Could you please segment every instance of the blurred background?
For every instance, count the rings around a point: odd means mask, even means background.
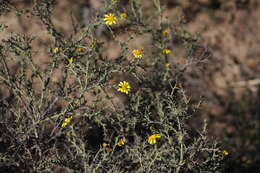
[[[206,63],[202,65],[197,65],[189,67],[181,78],[182,84],[185,88],[193,104],[198,104],[201,100],[200,110],[196,112],[190,123],[194,128],[201,127],[205,118],[208,123],[209,135],[221,142],[223,147],[230,153],[226,160],[226,172],[260,172],[260,71],[260,0],[162,0],[162,5],[165,9],[164,14],[165,20],[175,22],[178,18],[183,17],[183,28],[199,38],[201,43],[210,50],[212,55]],[[87,25],[90,19],[102,6],[105,1],[99,0],[57,0],[52,19],[54,24],[60,32],[69,37],[75,33],[75,28]],[[0,23],[7,26],[4,32],[0,32],[0,39],[6,38],[12,33],[20,33],[32,35],[39,38],[34,42],[34,50],[39,50],[37,58],[35,58],[35,62],[43,67],[48,63],[49,59],[46,52],[51,43],[51,39],[46,32],[42,32],[44,27],[39,20],[29,14],[24,16],[17,16],[12,13],[7,13],[4,15],[0,16]],[[31,0],[14,0],[10,2],[17,8],[22,9],[30,9],[32,5]],[[142,10],[146,15],[153,13],[154,9],[152,1],[141,0]],[[182,60],[186,54],[178,53],[178,43],[173,50],[173,57]],[[120,51],[112,43],[108,53],[112,56]],[[126,0],[121,0],[122,7],[129,2]],[[98,32],[102,33],[102,28],[98,28]],[[141,42],[146,43],[146,41],[140,40]],[[5,88],[0,88],[2,92]]]

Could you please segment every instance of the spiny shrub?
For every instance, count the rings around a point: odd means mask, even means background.
[[[34,1],[31,9],[24,10],[15,8],[9,1],[1,1],[1,15],[14,12],[18,15],[29,15],[36,16],[42,22],[52,39],[52,43],[45,48],[48,61],[47,65],[40,65],[35,62],[38,52],[33,47],[33,43],[38,37],[15,33],[0,41],[0,84],[3,90],[1,94],[0,135],[0,170],[7,172],[113,172],[171,172],[175,173],[186,172],[215,172],[223,170],[221,165],[227,151],[220,150],[218,143],[207,137],[206,125],[200,129],[191,129],[187,122],[195,109],[190,102],[178,80],[188,66],[204,62],[210,54],[205,47],[201,46],[197,38],[188,33],[182,28],[183,18],[178,21],[172,22],[163,20],[163,12],[166,8],[157,0],[153,1],[154,14],[143,13],[141,9],[141,2],[137,0],[131,0],[122,7],[118,1],[108,1],[100,11],[96,12],[85,26],[79,26],[69,38],[58,30],[52,22],[52,13],[56,3],[52,0]],[[116,57],[109,57],[107,53],[109,41],[115,44],[121,48]],[[178,45],[186,50],[186,56],[182,64],[176,60],[175,54],[178,50],[173,47]],[[142,39],[147,36],[150,41],[149,45],[133,45],[134,40]],[[1,24],[1,33],[8,26]],[[102,32],[98,34],[100,27]]]

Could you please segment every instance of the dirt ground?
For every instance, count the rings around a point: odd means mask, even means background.
[[[241,163],[252,164],[256,161],[252,155],[245,156],[241,153],[235,153],[238,147],[242,147],[240,152],[253,152],[257,151],[257,147],[253,147],[259,143],[259,137],[255,134],[257,130],[258,125],[250,126],[252,118],[256,123],[259,122],[260,108],[260,38],[260,4],[259,0],[232,0],[228,1],[222,0],[178,0],[174,1],[166,0],[164,2],[167,8],[165,14],[170,20],[175,18],[177,13],[182,12],[186,18],[187,23],[184,25],[185,29],[193,34],[200,36],[201,42],[211,50],[212,55],[206,64],[190,67],[187,72],[183,77],[183,83],[192,102],[196,103],[200,100],[203,100],[202,104],[199,111],[193,119],[196,119],[194,127],[197,127],[205,119],[207,119],[210,134],[220,140],[229,141],[227,146],[230,151],[241,160]],[[8,26],[5,32],[0,32],[0,39],[4,39],[11,33],[21,33],[39,37],[34,43],[34,48],[39,50],[38,56],[35,60],[36,63],[44,66],[49,60],[46,52],[46,48],[51,42],[47,33],[42,32],[43,26],[40,22],[30,15],[18,17],[13,14],[9,14],[0,17],[0,22]],[[88,1],[79,0],[77,4],[71,0],[65,0],[61,1],[57,1],[57,7],[54,11],[53,22],[57,28],[68,36],[73,32],[70,12],[76,12],[75,17],[79,22],[85,20],[87,13],[81,14],[78,8],[85,9],[91,7],[95,10],[101,6],[99,1],[90,0]],[[31,3],[16,1],[17,8],[29,8]],[[241,132],[246,136],[252,133],[256,139],[249,138],[243,139]],[[241,121],[249,126],[246,131],[240,126]],[[144,0],[143,7],[149,9],[151,4]],[[114,56],[115,52],[110,52],[111,56]]]
[[[249,90],[256,97],[259,92],[259,77],[260,57],[259,45],[260,37],[258,33],[260,26],[260,19],[259,21],[260,9],[257,3],[249,2],[244,6],[239,8],[238,4],[234,3],[227,4],[223,3],[225,6],[218,9],[205,9],[198,13],[187,25],[187,29],[194,34],[198,33],[202,37],[203,43],[211,49],[213,55],[208,64],[202,67],[204,69],[191,69],[192,73],[196,71],[196,76],[187,75],[186,79],[190,94],[195,98],[201,96],[205,96],[206,100],[202,111],[208,116],[221,118],[225,119],[233,115],[223,115],[224,111],[226,108],[229,95],[229,89],[233,92],[236,100],[240,100],[245,90]]]

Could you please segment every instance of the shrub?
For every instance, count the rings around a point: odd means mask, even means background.
[[[57,30],[51,18],[54,7],[54,0],[34,1],[32,10],[19,10],[7,1],[1,1],[1,14],[8,13],[13,10],[18,15],[30,14],[38,17],[52,38],[52,43],[47,49],[49,61],[46,66],[36,64],[37,51],[33,49],[33,41],[38,38],[21,34],[13,34],[1,41],[0,50],[1,63],[0,74],[0,82],[7,96],[1,99],[1,149],[0,154],[2,170],[21,172],[173,172],[214,172],[221,171],[221,164],[225,154],[219,147],[217,142],[207,137],[206,125],[200,130],[190,128],[187,122],[195,109],[189,102],[184,90],[179,82],[179,78],[188,66],[204,62],[209,54],[196,38],[188,33],[181,27],[183,18],[178,22],[172,23],[163,21],[163,7],[158,0],[153,0],[155,12],[153,16],[142,13],[140,1],[131,0],[124,8],[120,8],[120,3],[116,1],[107,2],[101,10],[95,14],[87,26],[76,28],[77,32],[68,38],[62,33]],[[184,63],[178,63],[174,56],[174,42],[186,49],[187,55]],[[116,57],[107,57],[108,42],[112,42],[120,46],[120,51]],[[133,41],[144,37],[149,38],[150,44],[141,46],[133,45]],[[94,32],[103,27],[101,35]],[[14,61],[17,67],[14,71]]]

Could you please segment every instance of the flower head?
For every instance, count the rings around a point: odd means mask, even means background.
[[[125,13],[121,13],[120,16],[121,19],[125,19],[127,16],[127,14]]]
[[[167,67],[170,67],[171,64],[170,63],[166,63],[165,66],[165,67],[169,68]]]
[[[67,125],[71,123],[72,119],[72,116],[69,117],[64,119],[64,120],[61,127],[63,128],[67,126]]]
[[[94,49],[96,45],[95,46],[95,42],[90,42],[88,45],[88,46],[90,49]]]
[[[151,144],[155,144],[157,142],[157,138],[161,138],[161,135],[159,134],[154,134],[148,137],[148,143]]]
[[[111,146],[110,145],[104,142],[103,141],[102,146],[103,148],[107,147]]]
[[[132,51],[132,55],[133,54],[135,58],[142,58],[143,56],[143,49],[135,49]]]
[[[117,143],[118,146],[122,146],[125,145],[126,141],[124,138],[120,138],[118,142]]]
[[[114,15],[116,14],[110,13],[106,14],[105,13],[103,20],[104,20],[106,25],[113,25],[118,23],[117,17]]]
[[[69,65],[73,64],[75,60],[74,59],[73,57],[72,57],[68,59]]]
[[[171,53],[171,50],[167,48],[163,48],[162,51],[163,54],[167,54],[166,55]]]
[[[74,50],[78,53],[80,53],[85,51],[85,48],[81,47],[79,47]]]
[[[123,81],[119,83],[118,86],[119,86],[118,91],[124,93],[128,94],[129,93],[131,89],[131,85],[127,82],[125,81]]]
[[[60,52],[60,48],[56,47],[54,48],[52,49],[54,50],[52,50],[54,54],[56,54]]]
[[[107,152],[112,152],[113,150],[108,143],[103,142],[101,146],[104,151]]]
[[[225,156],[229,155],[229,152],[226,150],[219,150],[219,152],[223,154]]]
[[[170,33],[166,30],[165,30],[161,33],[165,36],[166,36]]]
[[[116,36],[118,35],[114,34],[113,33],[112,38],[116,39],[118,37]]]

